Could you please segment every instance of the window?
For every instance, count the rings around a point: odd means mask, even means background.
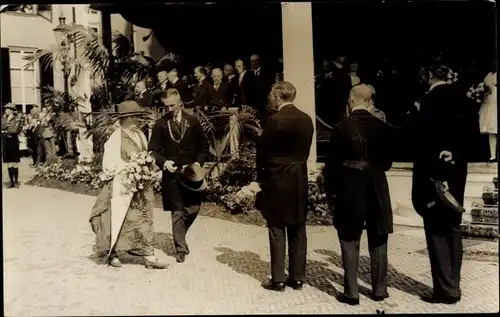
[[[21,5],[9,5],[6,11],[10,12],[26,14],[32,15],[36,15],[37,13],[37,6],[32,4],[25,4]]]
[[[33,65],[25,67],[28,62],[24,59],[29,56],[33,56],[35,52],[33,49],[11,49],[9,53],[10,63],[11,101],[17,105],[21,105],[22,112],[26,113],[27,109],[27,105],[40,104],[40,94],[37,88],[39,85],[39,63],[37,62]]]

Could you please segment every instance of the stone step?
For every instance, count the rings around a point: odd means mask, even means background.
[[[462,223],[461,228],[462,236],[465,238],[478,239],[492,241],[498,241],[498,225],[491,225],[471,223],[463,224]]]
[[[478,223],[493,224],[498,225],[498,206],[491,206],[486,205],[482,206],[476,206],[471,209],[471,212],[472,222]]]

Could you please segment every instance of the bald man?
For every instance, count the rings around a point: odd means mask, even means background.
[[[180,170],[185,166],[195,164],[202,167],[208,156],[209,147],[201,126],[196,117],[182,110],[182,102],[179,95],[165,90],[160,97],[168,112],[157,121],[153,128],[149,144],[149,148],[158,166],[163,171],[161,184],[162,188],[163,207],[165,211],[171,211],[173,238],[177,255],[176,259],[178,263],[183,263],[189,250],[186,240],[186,234],[198,215],[201,203],[201,192],[192,191],[178,182]]]
[[[135,97],[136,102],[142,106],[148,108],[152,106],[152,97],[149,90],[147,88],[146,82],[144,81],[140,81],[136,83],[134,91]]]
[[[202,66],[197,66],[194,71],[194,75],[197,80],[197,83],[194,88],[193,94],[194,100],[193,104],[200,107],[205,110],[209,110],[208,107],[210,104],[212,85],[206,77],[205,68]]]
[[[232,106],[231,105],[231,98],[232,98],[228,83],[223,82],[223,72],[220,68],[216,68],[212,70],[212,79],[213,83],[212,88],[210,92],[211,96],[209,104],[214,107],[218,110]]]
[[[388,267],[387,252],[387,245],[388,235],[393,232],[392,210],[388,185],[385,173],[392,165],[392,141],[393,133],[392,128],[381,120],[372,115],[369,111],[372,101],[372,90],[366,85],[362,84],[352,88],[349,97],[349,107],[350,115],[334,126],[331,137],[326,165],[323,171],[326,191],[334,214],[334,225],[338,232],[341,248],[344,271],[344,293],[338,297],[338,301],[351,305],[359,305],[359,290],[357,279],[360,240],[363,229],[367,229],[369,251],[371,260],[372,292],[373,300],[382,301],[388,297],[387,286],[387,271]]]

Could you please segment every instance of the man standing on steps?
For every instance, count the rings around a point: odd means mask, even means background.
[[[172,212],[172,229],[175,246],[177,253],[176,262],[181,263],[185,261],[185,256],[190,253],[186,241],[186,234],[199,213],[201,202],[201,196],[199,192],[192,191],[181,184],[179,177],[184,166],[196,165],[201,168],[208,156],[208,144],[201,126],[196,117],[183,111],[181,97],[177,94],[168,96],[167,90],[161,94],[162,103],[168,108],[167,113],[155,123],[152,132],[149,148],[157,164],[163,170],[162,181],[163,210]]]
[[[344,277],[344,293],[337,298],[340,302],[352,305],[359,305],[359,288],[357,277],[360,241],[363,229],[366,228],[371,262],[372,298],[376,301],[381,301],[388,297],[387,288],[387,280],[388,260],[387,249],[388,235],[393,232],[392,211],[388,185],[385,173],[392,165],[392,160],[389,153],[392,148],[391,139],[392,130],[390,126],[369,112],[372,102],[372,91],[367,85],[362,84],[353,87],[349,97],[349,115],[346,119],[342,119],[334,128],[332,132],[328,151],[329,155],[323,172],[325,189],[333,210],[333,224],[337,230],[341,248],[343,268],[345,272]]]
[[[256,201],[257,207],[266,219],[269,233],[272,275],[271,282],[262,286],[268,290],[279,291],[285,291],[285,284],[297,290],[301,289],[305,278],[305,273],[307,246],[306,228],[305,224],[308,208],[308,177],[307,162],[313,137],[314,129],[311,117],[295,107],[294,102],[296,95],[296,88],[290,82],[279,82],[274,84],[269,95],[270,107],[277,111],[268,121],[260,138],[257,153],[257,177],[262,189]],[[289,275],[287,281],[285,275],[285,251],[287,238],[288,241]]]

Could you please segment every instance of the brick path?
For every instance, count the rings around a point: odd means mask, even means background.
[[[362,243],[362,254],[359,280],[362,294],[360,307],[351,307],[338,303],[332,295],[342,290],[343,272],[340,266],[340,250],[334,229],[326,227],[308,227],[308,284],[301,292],[288,289],[285,293],[267,292],[259,285],[270,273],[267,229],[200,216],[188,236],[191,252],[184,264],[178,264],[174,261],[169,214],[157,210],[155,214],[155,241],[161,260],[171,264],[171,269],[164,271],[147,270],[131,258],[121,269],[107,267],[92,256],[93,235],[88,222],[88,215],[95,198],[49,189],[23,186],[20,190],[3,190],[4,232],[4,294],[5,316],[108,315],[212,314],[309,313],[373,313],[382,308],[386,313],[473,312],[498,312],[499,298],[498,263],[465,260],[462,273],[463,301],[451,306],[427,304],[419,300],[419,296],[430,292],[431,281],[428,258],[420,252],[425,246],[425,241],[418,235],[396,233],[390,237],[390,298],[383,303],[376,303],[368,298],[370,284],[369,261],[365,239]]]

